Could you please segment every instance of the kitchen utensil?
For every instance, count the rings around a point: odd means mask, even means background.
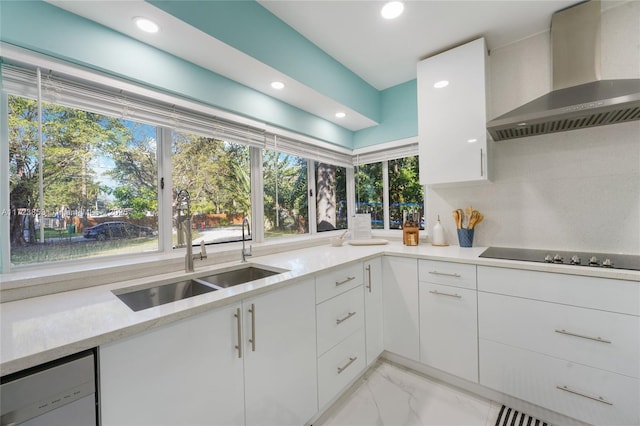
[[[469,215],[468,224],[467,228],[469,229],[473,229],[477,223],[479,218],[480,213],[476,210],[473,210]]]
[[[470,222],[473,210],[474,211],[471,205],[468,205],[465,209],[465,220],[463,221],[466,226],[464,227],[468,228],[471,228],[470,223]]]

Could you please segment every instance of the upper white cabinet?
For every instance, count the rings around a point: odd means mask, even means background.
[[[422,184],[445,184],[487,181],[487,140],[486,123],[487,119],[486,84],[487,49],[484,38],[481,38],[419,62],[417,68],[419,143],[420,177]]]

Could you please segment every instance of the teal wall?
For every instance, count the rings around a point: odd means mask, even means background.
[[[283,23],[256,2],[250,1],[220,2],[186,2],[175,1],[159,2],[158,5],[168,10],[182,4],[192,13],[204,4],[214,7],[226,6],[218,11],[221,16],[210,18],[218,23],[208,30],[244,51],[302,81],[314,88],[378,121],[379,125],[356,132],[349,130],[193,64],[42,1],[0,1],[0,39],[5,42],[81,65],[238,114],[348,148],[355,148],[417,136],[416,88],[415,80],[381,91],[376,90]],[[206,26],[207,20],[192,19],[196,25]]]
[[[150,0],[153,5],[229,45],[284,73],[292,78],[349,107],[376,122],[380,122],[380,92],[308,40],[255,1],[233,1]]]
[[[384,90],[381,93],[382,116],[380,125],[358,131],[354,135],[353,148],[359,148],[386,142],[408,138],[417,136],[418,132],[417,111],[417,80],[411,80]]]

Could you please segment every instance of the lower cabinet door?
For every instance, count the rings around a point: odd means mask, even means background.
[[[595,425],[640,425],[640,380],[623,375],[602,370],[484,339],[480,339],[480,383],[486,386],[546,408]]]
[[[380,257],[364,262],[364,292],[366,332],[366,355],[367,365],[371,365],[381,354],[384,350],[383,331],[382,264],[382,258]]]
[[[383,261],[383,332],[384,348],[389,351],[415,361],[420,361],[419,328],[418,277],[418,263],[417,259],[384,256]]]
[[[290,285],[243,301],[244,321],[244,346],[246,425],[251,426],[260,425],[299,426],[304,424],[318,412],[317,387],[315,293],[315,282],[311,280]]]
[[[360,329],[324,354],[318,359],[318,369],[319,407],[323,408],[339,394],[345,390],[346,386],[358,376],[364,369],[366,364],[365,355],[365,343],[364,330]]]
[[[419,286],[420,302],[420,351],[422,363],[436,368],[473,382],[478,382],[477,291],[444,285],[420,282]]]
[[[103,426],[147,425],[151,426],[200,425],[244,425],[243,363],[237,352],[238,322],[236,316],[241,304],[233,304],[99,347],[101,422]]]

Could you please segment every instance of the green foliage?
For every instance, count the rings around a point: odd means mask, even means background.
[[[264,155],[263,162],[265,230],[270,232],[285,233],[303,233],[308,231],[307,163],[306,159],[283,153],[267,150]]]

